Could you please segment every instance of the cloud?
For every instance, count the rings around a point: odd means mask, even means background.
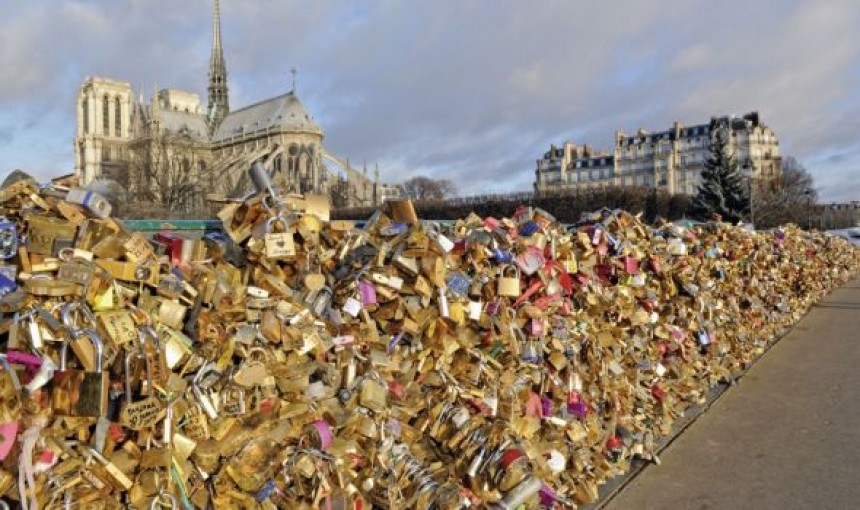
[[[14,139],[15,129],[11,126],[4,127],[0,127],[0,146],[4,146],[10,144]]]
[[[668,5],[661,1],[576,2],[549,0],[538,4],[506,0],[491,3],[442,0],[431,2],[380,1],[371,3],[283,0],[222,0],[224,40],[230,79],[231,105],[235,108],[288,90],[292,66],[299,68],[299,95],[326,132],[326,147],[354,162],[379,162],[385,179],[400,180],[421,173],[453,179],[463,193],[530,189],[536,160],[551,143],[570,139],[609,149],[615,130],[664,129],[676,118],[691,125],[717,115],[757,110],[780,137],[783,154],[793,153],[815,173],[825,199],[858,199],[856,158],[827,159],[852,149],[860,124],[860,12],[854,0],[690,1]],[[210,42],[211,0],[127,0],[6,0],[0,26],[0,108],[17,114],[0,116],[0,133],[15,128],[16,138],[6,146],[0,166],[72,167],[73,96],[86,75],[103,75],[129,81],[136,87],[178,87],[204,94]],[[36,151],[33,139],[49,149]]]

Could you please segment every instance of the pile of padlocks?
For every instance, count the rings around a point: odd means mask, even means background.
[[[165,236],[150,241],[109,217],[109,204],[90,192],[23,181],[0,191],[5,221],[0,222],[0,310],[4,313],[0,390],[0,496],[25,508],[307,508],[346,509],[569,508],[596,500],[600,484],[626,470],[632,458],[654,459],[656,441],[690,405],[703,402],[712,386],[735,377],[814,302],[860,269],[859,253],[844,240],[787,228],[761,233],[723,224],[648,226],[624,211],[602,211],[565,230],[546,213],[525,206],[507,219],[468,217],[448,226],[419,223],[408,201],[391,204],[389,215],[377,213],[360,229],[347,221],[331,221],[318,199],[278,193],[259,166],[251,174],[260,193],[227,205],[219,214],[225,230],[192,242]]]

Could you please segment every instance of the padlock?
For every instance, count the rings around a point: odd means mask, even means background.
[[[232,381],[232,375],[228,382],[221,391],[220,399],[221,403],[221,411],[230,416],[235,416],[244,415],[247,411],[246,396],[245,389]]]
[[[521,294],[520,281],[520,271],[516,266],[508,265],[502,268],[500,277],[498,279],[497,288],[497,292],[499,296],[509,297],[513,298],[517,297]]]
[[[286,217],[278,215],[273,217],[266,221],[264,238],[265,246],[265,254],[267,258],[274,259],[282,259],[294,257],[296,252],[293,235],[289,230],[289,224]],[[273,229],[279,223],[284,230],[281,232],[274,232]]]
[[[15,257],[18,253],[18,234],[16,225],[4,217],[0,217],[0,259],[9,259]]]
[[[373,378],[369,378],[364,380],[361,386],[359,401],[362,406],[376,412],[380,412],[384,410],[387,404],[387,397],[388,391],[380,382]]]
[[[136,348],[128,350],[124,359],[125,379],[125,397],[127,405],[131,404],[134,399],[134,393],[133,382],[136,374],[132,367],[135,360],[140,360],[144,362],[145,378],[146,384],[141,384],[140,394],[145,395],[153,390],[152,372],[148,357],[140,350]]]
[[[331,303],[333,295],[332,289],[329,287],[323,287],[316,292],[311,302],[310,307],[311,312],[318,317],[323,317],[328,309]]]
[[[496,507],[500,510],[515,510],[524,507],[526,503],[537,495],[543,486],[543,484],[540,479],[530,476],[505,495],[503,499],[498,502]]]
[[[75,260],[69,260],[61,263],[56,277],[62,280],[72,282],[87,288],[94,279],[95,266],[91,263],[85,261]]]
[[[377,294],[374,285],[369,282],[362,279],[358,281],[358,290],[361,300],[362,305],[366,307],[372,305],[377,304]]]
[[[74,332],[62,345],[60,352],[59,369],[54,375],[53,383],[52,404],[55,413],[64,416],[98,417],[105,416],[107,412],[109,383],[108,373],[103,371],[103,344],[98,334],[92,329],[82,329]],[[85,372],[81,370],[68,369],[67,364],[68,350],[70,343],[80,339],[87,339],[93,344],[95,368],[93,372]]]
[[[112,208],[110,202],[102,195],[92,190],[81,188],[71,188],[66,197],[66,201],[70,203],[82,206],[91,214],[99,218],[109,218]]]
[[[447,290],[446,286],[441,286],[437,288],[438,296],[437,300],[439,312],[439,316],[445,318],[450,317],[450,311],[449,302],[447,296]]]
[[[271,175],[259,161],[252,163],[248,173],[251,181],[258,193],[268,193],[268,196],[272,199],[278,198]]]
[[[471,281],[466,275],[460,272],[450,273],[446,285],[448,289],[452,294],[458,296],[464,296],[468,293]]]
[[[531,275],[538,271],[543,266],[544,260],[541,250],[537,249],[536,247],[530,246],[525,253],[517,256],[516,261],[517,266],[527,275]]]

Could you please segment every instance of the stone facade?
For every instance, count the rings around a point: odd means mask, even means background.
[[[778,140],[773,130],[762,123],[757,112],[753,112],[742,117],[728,116],[711,118],[711,122],[687,127],[676,121],[671,129],[654,133],[640,129],[634,136],[616,131],[615,146],[612,152],[598,152],[588,146],[580,146],[568,141],[561,148],[554,145],[537,162],[535,188],[537,192],[595,187],[636,185],[664,189],[671,193],[695,194],[706,159],[710,153],[711,139],[718,129],[728,132],[728,151],[736,157],[739,167],[757,180],[778,178],[781,173],[782,164]]]
[[[226,64],[221,43],[219,1],[215,0],[212,53],[209,72],[208,105],[204,109],[197,94],[175,89],[157,90],[146,103],[142,91],[135,99],[131,83],[89,76],[80,88],[77,98],[77,128],[74,143],[76,172],[84,184],[98,178],[111,178],[139,196],[187,210],[200,206],[207,194],[241,195],[252,188],[246,172],[253,161],[261,160],[291,192],[326,194],[334,182],[345,182],[350,206],[378,205],[390,190],[379,182],[378,168],[373,179],[326,150],[323,144],[324,133],[301,103],[294,87],[290,92],[232,111],[229,107]],[[193,193],[174,204],[167,195],[177,189],[193,187]]]

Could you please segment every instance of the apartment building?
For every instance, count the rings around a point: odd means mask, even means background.
[[[671,193],[695,194],[705,162],[710,153],[711,143],[716,132],[721,130],[727,135],[728,149],[734,156],[741,170],[756,181],[777,178],[781,172],[781,159],[778,140],[772,129],[762,123],[758,112],[753,112],[740,117],[732,116],[714,117],[707,123],[686,126],[676,121],[670,129],[655,132],[639,129],[633,136],[617,130],[613,152],[595,150],[587,145],[580,146],[569,141],[559,147],[553,144],[537,163],[534,187],[536,192],[547,192],[565,189],[586,189],[592,187],[621,186],[640,186],[664,189]]]

